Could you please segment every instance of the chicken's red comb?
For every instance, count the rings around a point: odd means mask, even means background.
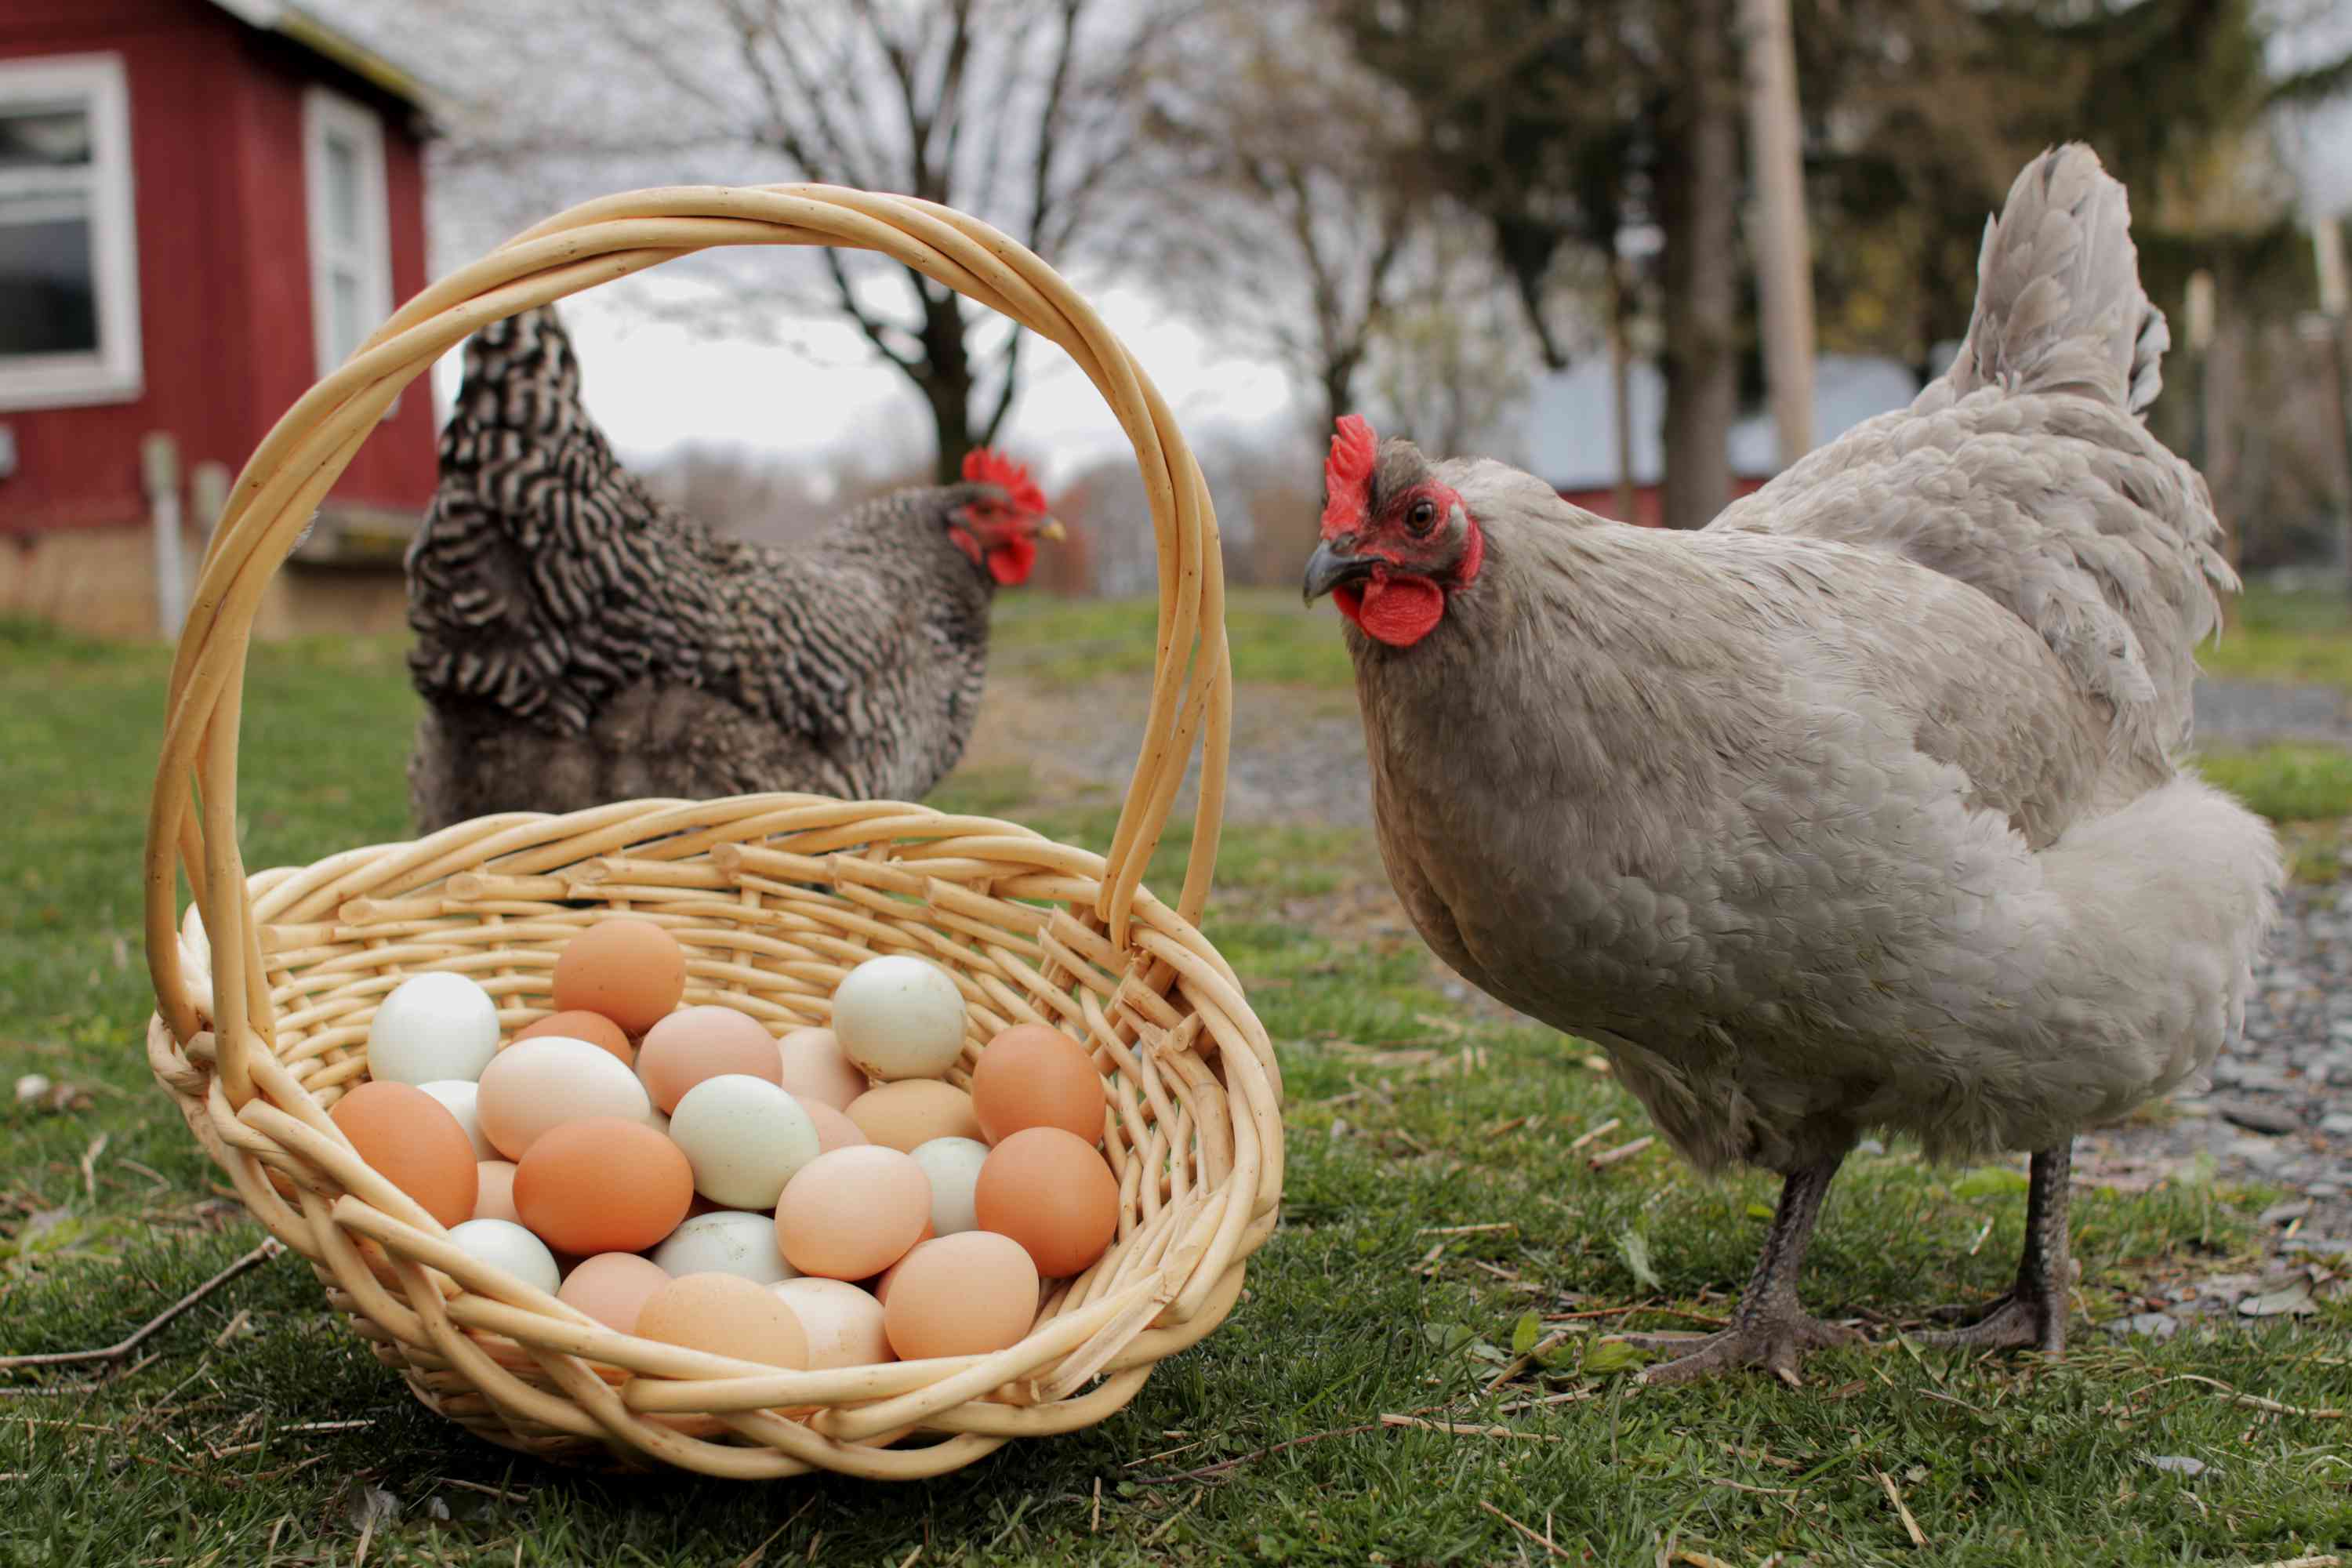
[[[1031,478],[1026,467],[992,449],[982,448],[968,452],[962,465],[962,476],[968,482],[994,484],[1007,491],[1013,505],[1024,510],[1043,514],[1049,510],[1042,489]]]
[[[1378,442],[1371,426],[1362,416],[1350,414],[1339,418],[1325,468],[1326,501],[1320,530],[1325,538],[1336,538],[1362,525],[1369,502],[1370,481],[1377,460]]]

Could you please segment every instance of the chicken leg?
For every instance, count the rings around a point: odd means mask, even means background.
[[[1740,1367],[1761,1365],[1792,1386],[1800,1384],[1797,1367],[1808,1351],[1860,1342],[1855,1331],[1821,1321],[1803,1311],[1795,1287],[1822,1200],[1844,1156],[1841,1154],[1789,1174],[1756,1268],[1727,1330],[1706,1336],[1629,1334],[1617,1337],[1641,1349],[1685,1349],[1678,1358],[1644,1369],[1643,1383],[1683,1383]]]
[[[1916,1337],[1929,1345],[1974,1349],[2035,1349],[2050,1358],[2063,1354],[2074,1273],[2070,1254],[2068,1215],[2071,1177],[2071,1142],[2032,1155],[2025,1237],[2016,1282],[1975,1322],[1962,1329],[1925,1333]]]

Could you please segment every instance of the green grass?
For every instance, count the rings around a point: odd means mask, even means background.
[[[2352,817],[2352,753],[2324,746],[2280,743],[2250,752],[2214,752],[2200,759],[2200,769],[2210,781],[2239,796],[2250,808],[2277,823],[2300,823]]]
[[[2290,593],[2258,588],[2249,590],[2233,607],[2235,621],[2217,644],[2209,644],[2198,650],[2199,664],[2207,673],[2226,678],[2326,684],[2352,693],[2352,598],[2340,594],[2303,591]]]
[[[1237,826],[1228,836],[1212,930],[1278,1044],[1289,1090],[1286,1224],[1251,1267],[1248,1298],[1217,1334],[1160,1369],[1130,1407],[1087,1432],[1008,1448],[955,1475],[914,1488],[811,1479],[762,1485],[577,1474],[488,1447],[424,1409],[326,1308],[309,1269],[285,1257],[240,1277],[159,1332],[118,1375],[0,1373],[0,1564],[356,1564],[371,1488],[401,1508],[365,1531],[366,1563],[730,1565],[958,1563],[1587,1562],[1650,1565],[1685,1549],[1750,1568],[1766,1561],[1933,1564],[2269,1563],[2352,1543],[2347,1421],[2238,1406],[2232,1389],[2306,1411],[2352,1406],[2351,1311],[2335,1305],[2304,1325],[2121,1342],[2077,1318],[2074,1357],[2058,1367],[1881,1350],[1821,1355],[1797,1392],[1753,1377],[1686,1391],[1636,1391],[1598,1342],[1610,1326],[1683,1323],[1657,1310],[1570,1320],[1566,1312],[1642,1307],[1718,1314],[1751,1264],[1769,1183],[1703,1183],[1655,1147],[1595,1173],[1570,1142],[1612,1117],[1609,1148],[1645,1131],[1640,1109],[1570,1043],[1450,1003],[1418,942],[1350,913],[1380,875],[1371,845],[1348,830]],[[0,861],[0,1064],[74,1086],[66,1108],[0,1107],[0,1355],[112,1343],[258,1239],[146,1070],[137,865],[166,656],[0,636],[0,755],[10,816]],[[263,648],[249,678],[240,805],[249,865],[300,861],[404,831],[401,762],[414,708],[391,644]],[[1887,1315],[1996,1290],[2019,1242],[2022,1202],[2008,1174],[1937,1173],[1901,1154],[1857,1158],[1831,1197],[1805,1286],[1818,1309]],[[2074,1215],[2086,1309],[2111,1319],[2162,1281],[2244,1267],[2263,1195],[2185,1181],[2137,1194],[2085,1189]],[[956,778],[939,797],[1099,845],[1108,812],[1024,813],[1019,769]],[[1111,610],[1022,605],[1020,641],[1039,648],[1135,634]],[[1527,1314],[1559,1348],[1491,1392]],[[1286,632],[1246,658],[1306,682],[1309,644]],[[1458,1436],[1380,1421],[1416,1411],[1517,1436]],[[1880,1478],[1891,1479],[1928,1542],[1914,1549]],[[1182,832],[1161,847],[1153,883],[1171,891]],[[2158,1455],[2202,1460],[2193,1478],[2151,1465]],[[1557,1559],[1498,1515],[1554,1534]]]
[[[1067,601],[1033,593],[1008,597],[995,617],[991,668],[1059,685],[1081,685],[1104,674],[1149,675],[1153,668],[1157,608],[1153,601]],[[1339,633],[1336,612],[1325,606],[1303,612],[1297,595],[1277,589],[1235,589],[1229,597],[1226,621],[1234,674],[1237,682],[1304,686],[1329,689],[1353,689],[1352,670]]]

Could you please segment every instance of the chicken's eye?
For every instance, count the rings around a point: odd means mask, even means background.
[[[1409,510],[1407,516],[1408,527],[1416,533],[1426,532],[1434,525],[1437,516],[1437,507],[1432,500],[1424,498],[1415,501]]]

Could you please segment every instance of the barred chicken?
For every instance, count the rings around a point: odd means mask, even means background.
[[[1854,1337],[1801,1309],[1796,1284],[1822,1197],[1846,1154],[1871,1131],[1910,1136],[1939,1161],[2031,1152],[2026,1239],[2012,1289],[1947,1343],[2063,1352],[2071,1288],[2067,1217],[2071,1141],[2202,1070],[2238,1026],[2283,873],[2273,832],[2188,766],[2194,651],[2235,587],[2204,481],[2144,426],[2168,331],[2138,282],[2125,192],[2086,147],[2063,146],[2027,165],[1985,234],[1972,323],[1955,364],[1915,400],[1813,452],[1696,533],[1623,528],[1567,504],[1540,480],[1490,459],[1433,461],[1349,416],[1332,443],[1322,529],[1303,587],[1339,605],[1368,736],[1379,837],[1391,881],[1423,938],[1464,978],[1511,1006],[1598,1044],[1675,1148],[1705,1171],[1743,1163],[1785,1178],[1777,1216],[1730,1326],[1644,1373],[1663,1382],[1758,1364],[1792,1383],[1805,1352]]]
[[[1063,536],[1027,471],[994,452],[971,453],[961,485],[898,490],[850,511],[787,550],[717,537],[656,500],[619,461],[581,403],[581,368],[553,310],[544,307],[487,326],[467,343],[464,381],[440,445],[441,483],[408,559],[412,680],[426,704],[408,767],[418,830],[514,809],[561,812],[642,796],[703,798],[777,789],[856,798],[920,799],[957,763],[982,698],[992,595],[1029,575],[1040,539]]]

